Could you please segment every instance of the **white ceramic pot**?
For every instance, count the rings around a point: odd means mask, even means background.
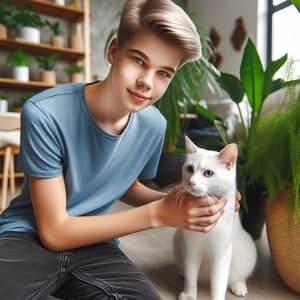
[[[29,67],[25,66],[18,66],[13,68],[13,75],[14,79],[21,81],[25,81],[25,82],[29,81]]]
[[[8,110],[8,101],[5,99],[0,99],[0,113],[6,113]]]
[[[40,29],[32,27],[21,27],[19,31],[19,38],[26,41],[34,43],[40,43]]]
[[[54,3],[61,5],[65,5],[65,0],[55,0]]]

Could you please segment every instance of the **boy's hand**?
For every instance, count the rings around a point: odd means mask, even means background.
[[[185,191],[182,185],[176,187],[161,200],[153,202],[154,208],[153,213],[154,223],[154,227],[167,226],[202,232],[209,232],[215,225],[224,212],[224,208],[228,200],[221,200],[216,197],[203,197],[203,198],[192,196]]]

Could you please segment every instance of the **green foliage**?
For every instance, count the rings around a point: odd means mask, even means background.
[[[297,101],[293,101],[290,105],[287,112],[276,112],[266,116],[261,117],[258,121],[255,129],[251,133],[251,137],[249,140],[247,152],[247,160],[245,167],[249,175],[250,183],[260,182],[264,184],[269,194],[271,200],[275,198],[279,192],[283,191],[289,186],[294,192],[290,195],[289,206],[296,220],[300,219],[300,127],[300,99]]]
[[[55,68],[55,64],[59,57],[59,55],[57,54],[52,54],[45,56],[41,57],[37,57],[36,59],[39,65],[39,68],[45,70],[54,70]]]
[[[48,26],[54,35],[60,35],[62,32],[61,25],[58,21],[54,22],[50,22],[49,20],[46,20],[45,23],[46,26]]]
[[[9,6],[9,2],[8,0],[4,0],[4,1],[0,3],[0,24],[4,24],[7,28],[13,28],[14,24],[14,21],[13,16],[11,12],[11,7]]]
[[[45,22],[41,19],[39,15],[32,11],[31,9],[27,8],[23,9],[18,7],[15,7],[13,15],[14,15],[14,17],[16,24],[21,26],[24,27],[29,27],[40,28],[44,26],[45,24]]]
[[[32,97],[34,95],[32,94],[26,94],[18,98],[13,102],[12,106],[15,107],[22,107],[26,101]]]
[[[7,64],[13,67],[24,66],[29,66],[31,63],[31,59],[26,52],[25,52],[21,50],[17,50],[9,54],[7,58]]]
[[[64,71],[69,75],[77,73],[81,73],[83,71],[83,67],[75,64],[73,64],[69,66],[65,68],[64,67]]]

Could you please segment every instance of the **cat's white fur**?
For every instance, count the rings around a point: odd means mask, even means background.
[[[211,300],[225,300],[227,287],[229,285],[232,293],[238,296],[245,296],[247,292],[246,280],[251,274],[255,267],[257,255],[255,245],[249,234],[245,232],[241,225],[238,212],[235,211],[236,191],[236,170],[237,148],[235,144],[228,145],[220,152],[210,151],[196,147],[187,137],[186,140],[187,158],[183,168],[183,183],[187,191],[195,196],[214,195],[221,197],[228,200],[224,213],[219,220],[214,228],[209,233],[202,233],[193,231],[178,229],[175,234],[174,239],[174,250],[177,267],[180,274],[184,276],[184,287],[178,298],[180,300],[196,300],[198,292],[198,279],[210,280],[211,294]],[[212,170],[215,174],[210,177],[206,177],[203,173],[206,169]],[[195,172],[188,171],[188,165],[194,166]]]

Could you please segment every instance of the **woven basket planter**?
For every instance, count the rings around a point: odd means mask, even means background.
[[[281,193],[275,201],[271,203],[269,200],[266,209],[266,218],[267,232],[272,258],[276,268],[281,278],[289,288],[300,294],[300,221],[297,223],[294,222],[292,217],[288,215],[286,202],[284,193]]]

